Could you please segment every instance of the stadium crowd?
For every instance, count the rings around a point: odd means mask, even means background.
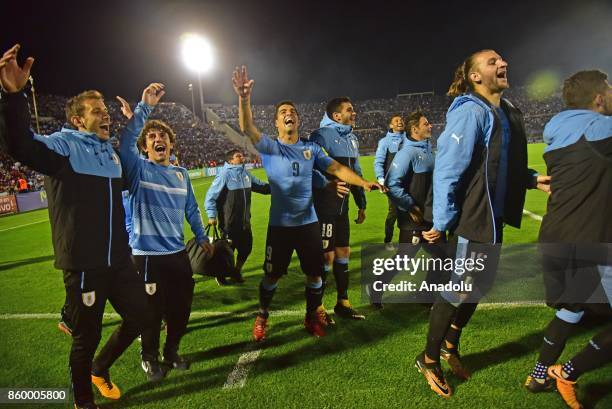
[[[386,132],[387,123],[391,115],[398,114],[404,117],[419,107],[425,112],[432,125],[432,141],[434,146],[437,138],[444,128],[446,111],[451,101],[450,97],[428,93],[422,94],[408,94],[394,98],[384,98],[356,101],[355,107],[358,114],[355,133],[359,139],[361,154],[371,154],[375,151],[378,141]],[[166,102],[159,104],[153,116],[154,119],[160,119],[171,125],[178,135],[176,149],[176,153],[182,166],[190,169],[222,165],[225,152],[236,147],[221,134],[195,116],[190,109],[180,103]],[[524,112],[527,135],[529,143],[542,142],[542,133],[544,126],[554,114],[562,110],[562,102],[559,94],[543,99],[534,99],[530,97],[525,87],[516,87],[509,90],[507,96]],[[50,134],[61,129],[64,124],[66,97],[42,94],[38,96],[39,126],[41,134]],[[0,192],[16,192],[17,182],[21,176],[28,181],[28,190],[37,190],[42,188],[42,177],[25,167],[18,165],[2,155],[0,169]],[[296,104],[301,118],[300,129],[301,135],[307,135],[318,128],[325,108],[325,102]],[[260,130],[268,134],[274,135],[274,105],[258,105],[253,107],[255,121]],[[238,109],[236,105],[215,105],[209,107],[224,121],[238,131]],[[107,104],[112,120],[112,135],[127,123],[120,110],[120,105],[116,100],[108,99]],[[32,122],[32,127],[36,130],[36,124]]]

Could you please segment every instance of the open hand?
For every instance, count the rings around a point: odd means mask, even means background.
[[[128,102],[123,98],[119,96],[115,96],[120,103],[121,104],[121,108],[120,108],[122,113],[127,119],[131,119],[132,115],[133,117],[133,112],[130,107]]]
[[[20,91],[26,84],[30,75],[30,71],[35,59],[29,56],[24,63],[23,67],[19,67],[17,60],[18,52],[20,48],[20,44],[16,44],[12,48],[5,52],[0,60],[0,85],[2,89],[9,93],[14,93]]]
[[[157,105],[163,95],[165,94],[164,85],[160,83],[152,83],[143,91],[142,98],[142,102],[143,102],[150,106],[154,106]]]
[[[235,67],[232,78],[232,82],[234,90],[240,98],[246,98],[250,97],[254,83],[253,79],[249,80],[248,76],[247,67],[243,65],[242,67]]]

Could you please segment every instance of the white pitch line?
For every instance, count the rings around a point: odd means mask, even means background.
[[[523,214],[535,220],[540,222],[543,220],[542,216],[536,214],[525,209],[523,209]]]
[[[3,229],[0,230],[0,232],[2,232],[20,228],[28,226],[45,222],[48,222],[48,219],[44,219],[46,220],[42,220],[34,222],[24,224],[7,228]]]
[[[248,351],[240,356],[235,366],[228,376],[228,377],[222,389],[226,390],[231,389],[244,388],[249,372],[262,351],[260,348],[256,350]]]

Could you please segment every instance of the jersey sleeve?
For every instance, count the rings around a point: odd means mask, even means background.
[[[275,141],[267,135],[265,134],[261,134],[261,138],[260,139],[254,146],[260,153],[269,154],[273,153],[275,145]]]
[[[326,172],[327,168],[332,164],[334,160],[328,155],[324,148],[318,145],[313,144],[314,163],[314,167],[322,172]]]

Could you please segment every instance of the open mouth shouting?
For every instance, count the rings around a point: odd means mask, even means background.
[[[163,143],[155,143],[153,147],[154,151],[158,154],[166,154],[167,152],[167,146]]]

